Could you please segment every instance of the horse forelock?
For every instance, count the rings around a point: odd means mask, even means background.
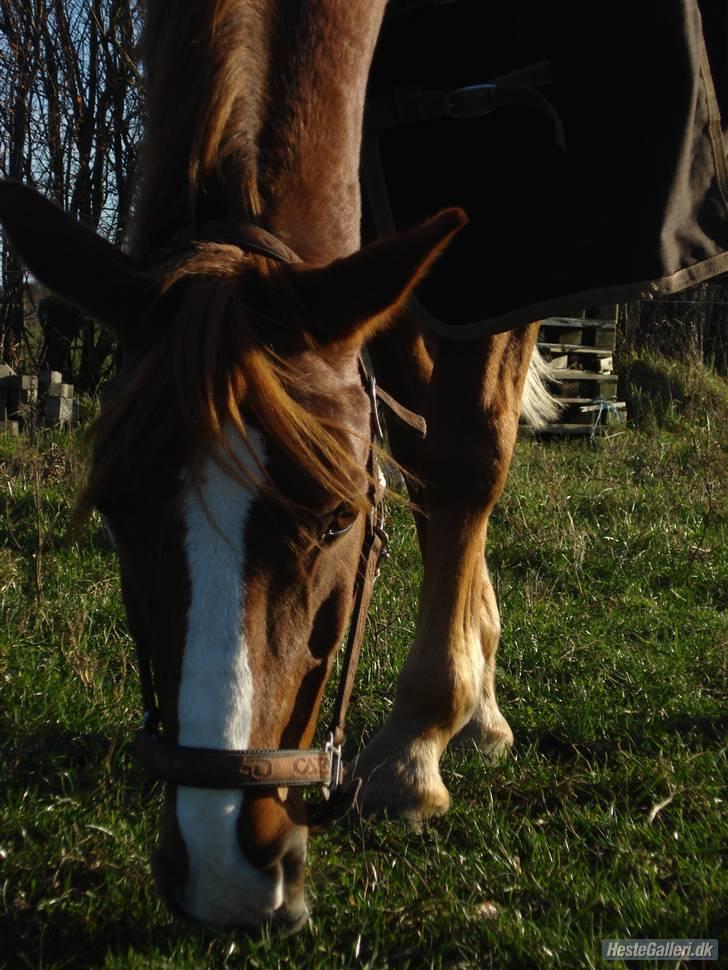
[[[284,278],[272,272],[265,258],[244,253],[235,246],[203,242],[161,275],[158,285],[163,297],[150,315],[148,344],[122,374],[90,432],[94,452],[86,486],[79,500],[79,514],[87,514],[94,506],[101,507],[122,484],[137,493],[142,483],[161,475],[174,477],[183,467],[195,482],[202,464],[210,457],[241,483],[265,490],[282,506],[296,506],[296,499],[277,487],[256,460],[242,462],[224,429],[233,429],[245,443],[254,427],[278,447],[334,502],[356,502],[362,490],[352,487],[362,476],[361,456],[355,455],[350,443],[359,433],[361,403],[354,392],[360,387],[358,373],[353,369],[348,383],[353,393],[342,393],[339,363],[326,363],[305,330]],[[249,285],[265,293],[265,309],[254,307],[248,299]],[[285,356],[274,345],[296,346],[296,354]]]

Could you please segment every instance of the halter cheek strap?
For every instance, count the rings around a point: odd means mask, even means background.
[[[342,748],[346,714],[351,697],[364,634],[367,614],[381,559],[385,555],[387,535],[384,529],[384,504],[375,442],[384,439],[377,402],[383,402],[396,417],[424,437],[426,426],[424,419],[405,408],[379,388],[360,360],[360,372],[371,403],[371,442],[367,464],[370,481],[370,503],[360,568],[354,590],[354,603],[334,710],[324,749],[220,750],[177,745],[163,737],[149,653],[138,640],[137,647],[144,714],[143,728],[136,735],[135,755],[152,778],[174,785],[207,789],[266,789],[323,785],[327,791],[327,802],[306,804],[307,825],[318,828],[345,814],[355,800],[360,784],[359,779],[343,784]],[[260,253],[278,261],[288,262],[297,259],[285,245],[257,226],[223,227],[212,224],[206,227],[205,237],[236,244],[242,249]]]

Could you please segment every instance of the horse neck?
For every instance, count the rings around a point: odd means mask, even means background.
[[[267,168],[261,174],[261,186],[272,231],[284,238],[307,260],[321,263],[353,251],[359,247],[360,213],[359,168],[364,100],[369,69],[384,10],[385,0],[354,2],[347,0],[278,0],[284,11],[271,53],[271,111],[260,141]]]
[[[343,0],[223,0],[181,5],[174,0],[148,0],[144,47],[147,94],[147,118],[134,248],[143,255],[163,247],[174,235],[218,218],[254,221],[271,230],[309,262],[324,262],[355,250],[359,244],[360,200],[358,178],[363,108],[368,71],[386,0],[353,3]]]

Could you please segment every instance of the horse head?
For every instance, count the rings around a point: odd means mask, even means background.
[[[311,265],[234,239],[245,230],[232,226],[178,242],[167,251],[142,260],[126,255],[25,186],[0,183],[0,220],[36,279],[112,328],[124,349],[124,365],[97,418],[89,479],[80,503],[98,509],[107,521],[117,547],[129,627],[154,680],[162,741],[174,749],[270,752],[311,748],[325,684],[348,621],[372,504],[372,398],[362,378],[361,353],[368,339],[391,321],[417,281],[465,220],[460,210],[447,210],[415,229],[324,265]],[[286,784],[212,788],[171,782],[166,787],[159,842],[152,865],[161,893],[172,909],[206,923],[250,925],[273,919],[295,927],[307,917],[303,889],[308,817],[300,789]]]

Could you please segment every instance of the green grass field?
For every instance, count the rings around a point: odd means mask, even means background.
[[[0,966],[16,968],[419,967],[599,967],[602,937],[719,937],[728,954],[726,739],[728,724],[728,407],[675,412],[599,444],[522,441],[490,535],[490,560],[505,627],[499,660],[501,706],[515,731],[516,747],[506,764],[490,768],[476,752],[446,755],[442,772],[454,798],[451,813],[415,832],[398,823],[353,824],[312,840],[308,868],[309,924],[297,937],[245,936],[232,932],[203,936],[173,923],[155,896],[147,862],[156,834],[159,791],[143,794],[143,775],[130,756],[130,740],[141,716],[137,679],[119,595],[117,566],[97,520],[77,539],[63,541],[82,468],[77,443],[47,432],[33,441],[0,441]],[[373,734],[389,707],[396,675],[414,631],[419,570],[412,526],[404,510],[392,512],[393,556],[378,587],[348,729],[351,751]]]

